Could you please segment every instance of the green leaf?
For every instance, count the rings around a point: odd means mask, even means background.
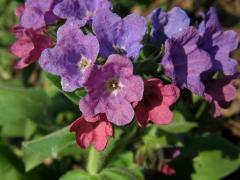
[[[37,123],[38,123],[39,126],[49,128],[49,120],[47,117],[47,111],[48,99],[45,93],[45,92],[40,89],[34,88],[21,88],[16,86],[12,86],[1,83],[0,84],[0,111],[5,113],[0,113],[0,126],[3,126],[3,131],[5,127],[6,128],[10,129],[9,125],[13,126],[13,124],[18,126],[15,126],[15,129],[22,130],[24,129],[24,124],[26,120],[26,119],[30,119]]]
[[[57,158],[59,154],[60,153],[73,145],[75,142],[74,134],[69,132],[66,127],[63,129],[55,132],[46,136],[42,137],[39,139],[23,143],[23,147],[24,155],[23,159],[25,164],[25,168],[27,172],[28,171],[35,167],[48,158]]]
[[[143,136],[143,141],[146,146],[151,147],[159,148],[166,147],[179,146],[179,147],[183,146],[182,142],[179,140],[175,134],[172,134],[164,131],[158,126],[153,126],[155,125],[148,127],[149,131],[146,135]]]
[[[77,105],[79,105],[80,98],[84,96],[85,95],[85,91],[82,89],[80,89],[75,92],[64,92],[62,89],[60,81],[60,78],[57,76],[52,75],[48,73],[45,73],[47,78],[48,78],[48,80],[52,82],[58,89],[61,92],[69,99],[74,103]]]
[[[12,151],[7,145],[0,140],[0,165],[1,179],[11,180],[20,179],[21,175],[20,170],[22,170],[23,165],[22,165],[21,161]]]
[[[186,133],[188,132],[195,127],[197,127],[197,123],[193,122],[187,122],[185,118],[182,114],[181,112],[177,111],[175,111],[174,114],[173,120],[170,125],[158,126],[162,129],[168,132],[179,134],[177,133]]]
[[[124,152],[114,157],[108,165],[108,167],[130,167],[134,162],[134,156],[132,152]]]
[[[236,170],[240,168],[240,154],[236,157],[232,158],[227,156],[224,156],[222,152],[219,150],[216,150],[212,151],[207,151],[199,153],[197,157],[193,159],[194,168],[196,172],[192,175],[192,179],[194,180],[211,179],[220,179],[230,174]]]
[[[84,171],[78,170],[73,170],[68,172],[59,179],[61,180],[96,180],[99,179],[95,176],[91,175]]]
[[[131,152],[126,152],[114,157],[108,167],[102,170],[99,174],[95,174],[91,175],[87,172],[80,170],[73,170],[68,172],[63,176],[59,179],[62,180],[86,180],[84,179],[91,180],[135,180],[133,179],[139,180],[143,180],[144,178],[142,173],[141,168],[133,163],[133,153]]]
[[[34,133],[37,127],[37,126],[33,121],[27,120],[20,120],[18,121],[14,121],[10,123],[5,123],[2,129],[1,136],[4,137],[24,137],[24,139],[29,139]],[[13,128],[14,127],[16,128]]]
[[[107,168],[103,170],[100,174],[100,176],[102,179],[117,180],[144,180],[144,177],[140,167],[136,165],[132,165],[131,167],[127,168],[122,167],[120,168],[116,167],[112,168]]]
[[[36,132],[37,128],[37,125],[33,122],[29,120],[27,120],[25,124],[24,130],[25,129],[24,135],[24,139],[26,140],[30,139],[32,135]]]
[[[191,143],[188,144],[182,155],[185,156],[195,156],[193,159],[193,164],[195,172],[192,175],[192,179],[196,180],[207,179],[220,179],[232,173],[236,170],[240,168],[240,149],[226,140],[220,137],[214,136],[208,136],[204,137],[193,138]]]
[[[21,175],[20,174],[7,158],[0,153],[0,165],[1,179],[8,180],[15,180],[20,179]]]

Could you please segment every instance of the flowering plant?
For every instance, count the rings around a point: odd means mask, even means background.
[[[112,178],[114,170],[110,168],[102,171],[112,159],[120,151],[136,138],[143,137],[143,142],[138,149],[136,157],[139,165],[147,166],[148,151],[158,151],[159,171],[167,175],[172,175],[177,172],[168,163],[180,156],[183,138],[182,134],[196,127],[196,122],[178,121],[187,127],[174,127],[174,118],[181,119],[196,111],[194,120],[199,120],[207,110],[207,102],[211,108],[211,116],[215,118],[221,117],[221,108],[227,108],[235,97],[237,92],[235,83],[239,75],[237,71],[237,61],[229,55],[238,48],[238,43],[237,33],[231,30],[223,30],[219,22],[216,8],[212,7],[206,12],[202,12],[198,17],[199,21],[193,21],[185,11],[179,7],[174,7],[167,11],[160,8],[155,9],[145,17],[135,13],[122,17],[114,12],[114,5],[108,0],[26,0],[24,4],[17,7],[15,13],[20,22],[13,29],[17,39],[10,48],[11,53],[20,58],[15,68],[21,69],[31,67],[35,62],[39,64],[46,77],[67,97],[79,106],[77,119],[69,124],[68,131],[59,132],[60,136],[64,134],[68,136],[74,134],[78,146],[83,149],[90,147],[87,169],[90,175],[83,171],[81,176],[93,176],[100,171],[102,177]],[[102,153],[105,157],[103,163],[99,165]],[[200,110],[196,110],[197,103],[201,103]],[[133,176],[142,177],[134,171]],[[67,174],[62,179],[75,175]],[[124,154],[126,162],[129,154]],[[215,138],[205,136],[210,140]],[[131,166],[129,172],[135,169]]]

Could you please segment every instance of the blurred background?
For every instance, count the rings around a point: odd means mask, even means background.
[[[80,169],[85,158],[85,152],[76,148],[74,142],[69,143],[70,138],[72,141],[72,136],[64,136],[68,133],[64,130],[56,131],[66,126],[79,116],[78,107],[74,104],[47,80],[46,76],[42,74],[38,65],[33,65],[26,69],[20,71],[13,68],[17,61],[17,59],[9,53],[9,46],[15,41],[15,37],[11,32],[12,27],[17,24],[17,20],[14,14],[14,10],[16,6],[23,2],[23,0],[0,0],[0,175],[0,179],[7,179],[11,180],[20,179],[57,179],[71,169]],[[167,149],[173,145],[182,147],[167,135],[164,143],[159,138],[156,141],[147,139],[152,136],[144,136],[142,142],[135,142],[134,147],[126,146],[126,150],[130,150],[132,154],[134,163],[144,167],[144,175],[146,179],[198,179],[208,180],[217,179],[236,180],[240,179],[240,159],[239,155],[240,143],[240,80],[237,84],[238,88],[238,94],[236,98],[229,108],[223,111],[223,116],[221,120],[215,120],[211,118],[208,112],[210,106],[201,106],[200,102],[196,102],[193,107],[187,107],[189,112],[182,110],[182,106],[178,104],[178,109],[182,113],[179,117],[176,112],[174,118],[184,119],[186,128],[178,136],[184,143],[185,148],[183,148],[182,157],[171,163],[176,171],[176,175],[170,176],[166,176],[158,169],[159,163],[154,162],[159,156],[159,146],[154,147],[154,151],[146,152],[147,141],[157,145],[160,141],[161,148],[165,142]],[[192,20],[192,24],[200,22],[199,12],[208,10],[210,6],[215,6],[218,11],[220,21],[224,29],[231,29],[237,32],[240,39],[240,0],[113,0],[114,11],[124,17],[131,12],[136,12],[146,17],[155,7],[161,7],[166,10],[178,5],[187,11]],[[227,161],[216,161],[215,154],[207,154],[207,152],[213,149],[220,152],[223,159],[227,156]],[[206,146],[205,150],[201,156],[197,156],[189,149],[200,149]],[[240,62],[240,49],[231,55]],[[171,126],[167,131],[174,134],[174,130],[170,130],[178,127]],[[191,138],[199,138],[199,136],[208,138],[197,139],[193,144]],[[213,135],[221,136],[222,139],[215,139]],[[45,135],[55,132],[51,137]],[[40,143],[33,140],[41,138]],[[188,156],[191,154],[192,158],[183,159]],[[232,155],[224,154],[225,150]],[[191,118],[192,116],[198,114],[197,117]],[[198,110],[203,107],[202,111]],[[193,164],[196,160],[197,164]],[[197,123],[197,126],[192,124]]]

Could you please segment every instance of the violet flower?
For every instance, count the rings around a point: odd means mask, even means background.
[[[164,42],[167,38],[171,38],[189,27],[190,23],[190,19],[188,16],[185,11],[178,7],[175,7],[170,10],[171,11],[165,12],[160,8],[158,8],[152,11],[152,12],[149,16],[149,18],[152,24],[151,34],[151,38],[152,42],[153,42],[159,45],[159,44]]]
[[[87,22],[92,21],[92,20],[96,15],[97,17],[97,11],[100,9],[110,9],[111,7],[111,3],[107,0],[63,0],[62,2],[57,5],[56,6],[54,9],[54,13],[61,18],[66,19],[69,21],[78,21],[78,23],[82,26],[84,26]]]
[[[20,25],[28,29],[38,29],[46,26],[46,25],[54,23],[57,19],[57,15],[56,17],[53,13],[53,9],[56,4],[62,1],[60,0],[26,0],[25,4],[25,8],[22,15],[20,19]]]
[[[57,33],[57,43],[55,47],[50,49],[46,49],[42,54],[39,61],[42,68],[46,71],[52,74],[56,75],[61,76],[61,81],[62,87],[64,91],[73,91],[77,89],[77,88],[81,88],[83,83],[87,77],[91,70],[91,68],[95,62],[98,55],[99,49],[99,45],[98,41],[95,36],[91,35],[84,35],[77,24],[73,22],[69,22],[60,27]]]
[[[139,55],[139,51],[143,46],[141,42],[144,36],[146,29],[146,22],[145,18],[140,16],[136,14],[131,14],[122,19],[119,15],[113,13],[109,10],[102,10],[98,12],[98,15],[93,20],[93,29],[99,41],[100,45],[100,53],[104,58],[108,58],[109,55],[114,54],[120,54],[126,56],[126,57],[136,59]]]

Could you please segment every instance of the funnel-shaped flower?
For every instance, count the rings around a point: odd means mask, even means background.
[[[92,20],[96,15],[97,17],[97,11],[100,9],[110,9],[111,7],[111,3],[107,0],[63,0],[62,2],[57,5],[56,6],[54,9],[54,13],[58,16],[69,21],[78,21],[82,27],[83,26],[89,21],[93,21]]]
[[[178,100],[179,96],[179,90],[176,86],[172,84],[164,85],[161,80],[153,78],[154,79],[149,79],[145,81],[144,86],[144,95],[142,101],[138,102],[136,105],[135,110],[136,118],[140,127],[145,127],[150,120],[156,124],[169,124],[172,120],[173,114],[170,109],[170,106],[176,102]]]
[[[182,88],[186,88],[198,95],[203,95],[205,88],[203,83],[201,79],[201,75],[212,67],[212,63],[208,53],[203,50],[199,49],[197,44],[199,40],[200,36],[198,31],[194,27],[190,27],[190,28],[177,35],[176,37],[168,39],[165,43],[165,54],[162,61],[162,64],[166,74],[172,79],[175,84]]]
[[[199,33],[200,31],[202,37],[198,43],[199,47],[209,53],[213,65],[209,72],[211,74],[217,71],[221,71],[222,72],[226,75],[233,75],[236,73],[237,61],[233,59],[230,57],[230,53],[236,49],[237,49],[238,45],[238,40],[237,33],[233,31],[230,30],[226,31],[222,31],[220,25],[217,14],[216,9],[212,7],[207,14],[202,14],[203,20],[201,24],[199,26]]]
[[[78,119],[72,123],[70,127],[70,131],[76,133],[76,141],[78,145],[82,148],[87,148],[90,144],[94,146],[94,147],[97,151],[101,151],[104,150],[107,144],[108,140],[109,137],[113,136],[113,127],[111,123],[107,121],[106,116],[102,114],[100,115],[96,115],[98,116],[94,118],[98,121],[92,122],[87,122],[83,116]]]
[[[124,125],[129,124],[132,120],[134,116],[134,111],[131,103],[139,101],[142,99],[143,91],[143,82],[141,78],[133,75],[133,66],[131,61],[125,57],[118,55],[111,55],[103,66],[96,66],[95,68],[84,85],[87,91],[87,95],[81,99],[80,104],[80,109],[85,117],[93,117],[98,114],[102,113],[106,114],[108,120],[114,124],[119,125]]]
[[[165,12],[160,8],[155,9],[149,16],[149,20],[150,19],[152,24],[151,37],[152,42],[157,43],[155,44],[163,43],[167,38],[171,38],[189,27],[190,23],[190,19],[186,13],[185,11],[178,7],[175,7],[170,10],[171,11]]]
[[[227,108],[230,103],[236,96],[237,92],[236,88],[234,85],[235,79],[239,76],[236,74],[232,76],[226,76],[221,79],[216,80],[212,80],[205,82],[206,86],[206,91],[204,95],[204,98],[211,104],[212,108],[213,114],[215,118],[221,116],[221,108]]]
[[[46,71],[55,75],[61,76],[61,82],[63,90],[68,91],[73,91],[78,88],[82,87],[82,84],[88,75],[91,70],[91,68],[96,60],[99,50],[99,44],[97,39],[92,35],[84,35],[77,24],[72,22],[64,24],[62,27],[60,27],[57,33],[57,43],[55,47],[50,49],[46,49],[42,54],[40,58],[40,64],[42,68]]]
[[[20,69],[24,68],[37,61],[39,58],[43,50],[50,47],[52,44],[52,40],[44,35],[44,29],[32,30],[34,29],[26,29],[20,26],[16,26],[13,30],[14,34],[15,33],[18,40],[14,43],[12,45],[10,48],[10,52],[20,58],[22,59],[17,63],[16,68]]]
[[[22,15],[21,16],[20,21],[20,25],[28,29],[38,29],[44,27],[48,24],[54,23],[57,19],[58,18],[54,15],[52,9],[53,11],[54,6],[60,2],[62,1],[60,0],[26,0],[25,4],[25,8]]]
[[[100,53],[103,57],[107,58],[110,54],[120,54],[125,56],[129,58],[136,58],[139,56],[139,52],[143,45],[141,43],[145,33],[146,29],[146,22],[145,18],[140,16],[136,14],[131,14],[122,19],[119,15],[113,13],[109,10],[102,10],[98,12],[98,16],[95,17],[93,21],[93,29],[99,41],[100,45]]]

